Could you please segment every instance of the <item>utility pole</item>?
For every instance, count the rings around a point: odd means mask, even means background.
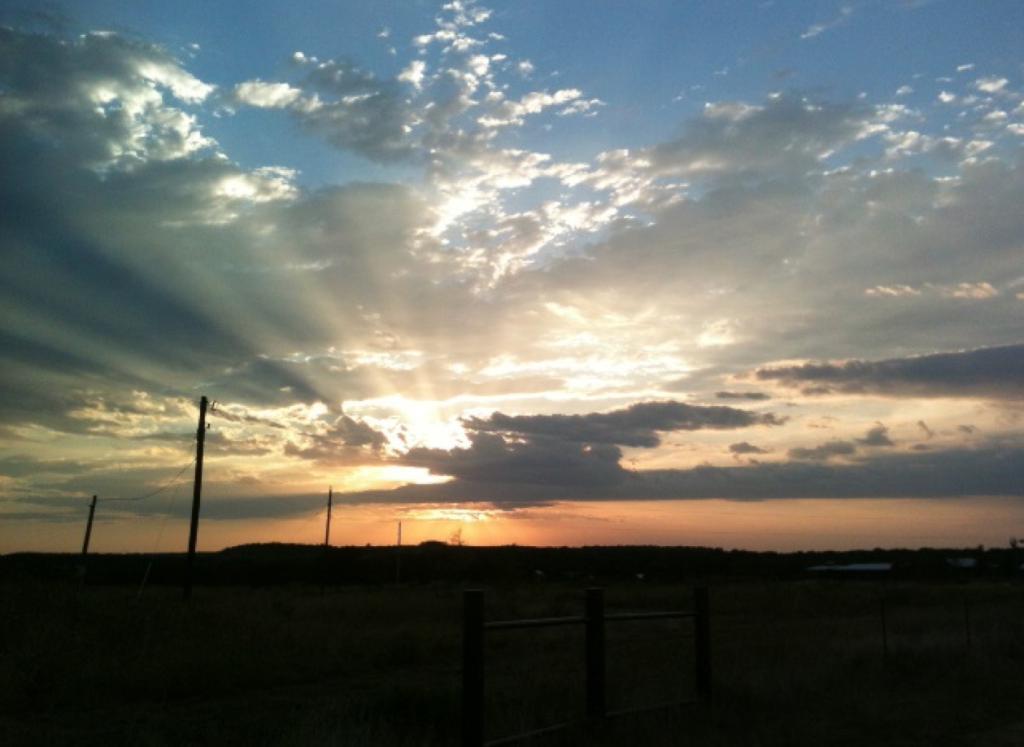
[[[202,396],[200,400],[200,413],[197,434],[196,457],[193,499],[185,583],[184,588],[184,600],[189,601],[192,592],[194,561],[197,539],[200,504],[205,436],[207,428],[206,419],[208,400],[206,396]]]
[[[330,547],[330,534],[332,506],[332,488],[329,487],[327,510],[326,523],[325,547]]]
[[[324,550],[324,554],[320,588],[320,595],[324,596],[327,581],[330,575],[330,530],[331,522],[333,489],[329,486],[328,496]]]
[[[95,510],[97,502],[97,495],[93,495],[90,506],[86,530],[81,554],[83,557],[87,555],[89,546],[93,522]]]
[[[401,538],[401,522],[398,522],[397,534],[396,557],[396,587],[400,585],[400,568]]]

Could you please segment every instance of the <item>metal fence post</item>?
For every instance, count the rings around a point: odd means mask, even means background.
[[[463,595],[462,704],[462,747],[481,747],[484,743],[484,640],[485,636],[484,607],[484,590],[464,590]]]
[[[712,702],[712,681],[711,636],[709,593],[707,587],[694,588],[695,658],[696,686],[697,695],[706,702]]]
[[[602,718],[606,715],[606,674],[604,590],[600,588],[587,588],[585,597],[586,621],[586,681],[587,715],[591,719]]]
[[[888,666],[889,660],[889,642],[887,612],[887,605],[885,597],[881,595],[880,600],[880,613],[882,641],[883,666]]]

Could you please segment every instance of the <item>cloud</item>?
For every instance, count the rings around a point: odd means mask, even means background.
[[[235,87],[234,96],[238,102],[257,107],[266,108],[283,108],[293,104],[302,97],[302,92],[286,83],[268,83],[258,80],[240,83]]]
[[[422,87],[426,71],[426,62],[422,60],[413,60],[405,69],[396,76],[396,80],[409,83],[417,90]]]
[[[470,417],[463,422],[468,430],[478,433],[497,433],[530,438],[539,437],[554,438],[570,442],[594,444],[600,443],[639,447],[654,447],[660,443],[659,432],[692,431],[707,429],[736,429],[761,425],[776,426],[785,422],[772,414],[758,414],[725,406],[700,406],[668,401],[640,403],[616,411],[583,415],[528,415],[518,416],[495,413],[488,418]]]
[[[0,118],[5,130],[5,139],[28,130],[33,137],[59,142],[76,160],[97,169],[128,168],[151,160],[173,160],[213,146],[213,141],[203,135],[194,115],[183,107],[204,101],[215,89],[189,73],[163,49],[155,45],[106,33],[91,33],[68,41],[45,35],[24,33],[5,27],[0,29],[0,56],[4,61],[0,74],[4,83],[4,98]]]
[[[492,111],[478,121],[485,127],[498,127],[523,124],[526,116],[538,114],[548,108],[568,104],[577,105],[582,92],[576,89],[563,89],[553,93],[543,92],[530,92],[517,101],[503,101]],[[576,113],[582,110],[577,107]]]
[[[390,491],[368,491],[345,494],[350,503],[433,503],[486,502],[501,506],[543,505],[576,501],[722,500],[745,501],[810,498],[852,499],[865,498],[957,498],[969,500],[971,496],[1018,496],[1024,476],[1024,450],[997,446],[888,453],[867,457],[849,457],[841,462],[822,457],[779,462],[753,461],[747,464],[731,466],[703,465],[687,469],[671,469],[631,472],[613,468],[611,460],[587,459],[577,453],[575,466],[597,470],[589,477],[566,467],[574,459],[567,452],[546,456],[531,448],[522,449],[523,463],[513,466],[515,460],[508,446],[495,442],[481,450],[495,449],[491,462],[501,479],[490,480],[485,470],[459,469],[470,464],[445,463],[446,474],[459,473],[459,478],[443,484],[410,486]],[[532,458],[537,460],[532,469],[525,468]],[[453,461],[468,456],[452,453]]]
[[[687,470],[670,470],[646,473],[643,488],[632,492],[637,496],[688,499],[719,498],[733,500],[759,500],[777,498],[868,498],[964,497],[979,495],[1019,495],[1024,466],[1020,459],[1024,454],[1020,449],[991,447],[978,449],[953,449],[883,455],[840,464],[827,463],[827,457],[769,464],[761,462],[746,466],[724,467],[703,466]],[[843,452],[852,444],[838,447]]]
[[[588,488],[606,487],[633,479],[633,473],[621,467],[622,452],[620,446],[651,448],[659,445],[662,432],[744,428],[760,425],[778,425],[782,422],[771,414],[758,415],[734,408],[693,406],[675,402],[651,402],[636,404],[621,410],[583,415],[510,416],[497,412],[486,418],[470,417],[462,420],[471,442],[468,448],[450,450],[414,448],[400,458],[401,463],[426,468],[436,474],[449,476],[458,481],[495,484],[511,483],[560,487],[584,486]]]
[[[856,439],[856,442],[864,446],[875,447],[889,447],[894,445],[893,441],[889,438],[888,433],[889,429],[882,424],[878,424],[870,429],[866,435],[862,438]]]
[[[591,487],[613,484],[625,479],[628,473],[619,464],[622,454],[619,447],[605,443],[586,444],[576,441],[541,436],[522,441],[508,440],[497,434],[478,433],[473,436],[471,447],[464,449],[446,450],[414,448],[402,458],[402,463],[427,468],[435,474],[450,476],[464,482],[480,483]],[[489,500],[481,495],[480,500]]]
[[[271,472],[310,482],[339,467],[419,467],[449,478],[445,484],[359,494],[357,500],[489,500],[510,505],[584,499],[842,497],[1009,491],[1014,470],[994,446],[942,451],[952,437],[974,445],[1014,427],[1008,407],[947,414],[936,404],[917,428],[928,453],[892,440],[921,414],[894,416],[890,399],[863,415],[861,397],[806,401],[812,392],[906,397],[977,397],[1019,403],[1024,355],[1018,336],[1023,185],[1019,143],[991,113],[996,98],[1016,117],[1010,82],[973,72],[942,109],[950,128],[931,127],[931,109],[789,91],[749,100],[712,100],[666,139],[586,154],[588,128],[572,129],[574,161],[559,160],[564,116],[594,114],[602,104],[572,84],[531,84],[532,67],[493,51],[497,38],[476,28],[488,14],[470,3],[449,3],[411,61],[383,75],[353,60],[296,55],[280,79],[250,78],[215,89],[158,46],[103,33],[64,39],[0,30],[1,244],[0,389],[0,429],[19,451],[1,466],[23,496],[37,487],[53,501],[82,489],[76,473],[129,494],[132,481],[158,479],[158,465],[187,453],[198,390],[226,400],[212,443],[223,457],[224,483],[278,489]],[[243,167],[202,125],[244,106],[294,121],[313,151],[326,143],[375,164],[345,185],[311,189],[293,167]],[[754,444],[720,433],[784,423],[773,413],[659,400],[672,390],[692,401],[761,407],[785,386],[786,407],[834,418],[836,439],[820,445],[799,430],[802,417]],[[109,475],[97,461],[38,459],[49,444],[80,437],[124,456],[125,476]],[[719,459],[725,465],[641,471],[628,468],[632,448],[661,466],[679,459]],[[441,449],[420,422],[435,419],[466,448]],[[240,502],[232,515],[275,515],[272,505]],[[953,353],[966,339],[993,346]]]
[[[284,455],[333,466],[337,466],[354,463],[366,463],[378,460],[387,442],[387,438],[369,425],[346,415],[342,415],[330,423],[311,432],[304,433],[301,438],[289,439],[284,446]]]
[[[849,442],[837,440],[811,448],[798,447],[787,450],[789,457],[795,460],[823,461],[835,457],[844,457],[851,456],[856,453],[856,446]]]
[[[893,110],[858,102],[829,101],[795,90],[770,93],[762,102],[722,101],[707,103],[701,113],[683,123],[677,138],[643,148],[610,150],[598,155],[596,166],[585,174],[574,174],[572,180],[612,194],[613,204],[635,206],[657,214],[680,203],[680,179],[701,183],[701,190],[767,180],[799,180],[824,167],[825,161],[858,142],[890,132],[897,114]]]
[[[761,392],[740,392],[720,391],[715,393],[716,398],[720,399],[733,400],[764,401],[771,399],[771,395]]]
[[[747,442],[740,442],[729,445],[729,450],[733,455],[762,454],[766,454],[770,452],[765,449],[755,446]]]
[[[392,80],[382,80],[347,59],[319,61],[303,56],[300,63],[304,72],[293,84],[254,81],[241,84],[236,91],[237,100],[252,105],[287,109],[301,126],[320,135],[330,144],[372,160],[390,162],[408,158],[414,150],[406,134],[415,117],[400,88],[399,82],[409,80],[408,74]]]
[[[916,357],[875,361],[852,360],[841,363],[815,363],[759,369],[755,374],[758,381],[775,381],[787,386],[804,388],[819,387],[817,391],[843,393],[876,394],[887,396],[1008,398],[1016,400],[1024,396],[1024,345],[1009,345],[951,353],[938,353]]]
[[[977,79],[974,84],[975,88],[980,91],[987,93],[998,93],[1004,90],[1010,82],[1006,78],[1001,77],[992,76]]]
[[[812,39],[817,37],[848,22],[851,18],[855,10],[853,6],[845,5],[840,7],[829,19],[813,24],[807,28],[805,32],[801,34],[800,38],[804,40]]]
[[[772,95],[761,105],[707,104],[701,116],[687,123],[680,138],[657,146],[646,153],[656,171],[684,176],[737,176],[768,171],[790,173],[813,167],[823,158],[866,134],[868,126],[879,114],[873,107],[812,100],[796,91]]]

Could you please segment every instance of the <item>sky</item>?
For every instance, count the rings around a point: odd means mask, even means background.
[[[80,551],[91,497],[98,496],[90,552],[177,552],[187,547],[200,397],[217,403],[207,417],[199,550],[256,542],[323,542],[329,491],[332,545],[392,544],[455,540],[477,545],[659,544],[770,550],[1004,546],[1024,530],[1024,5],[1013,0],[557,1],[312,0],[234,3],[80,0],[0,5],[0,551]]]

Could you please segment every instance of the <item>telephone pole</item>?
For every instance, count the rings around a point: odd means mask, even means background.
[[[200,413],[197,434],[196,457],[193,499],[185,583],[184,588],[184,600],[189,601],[192,591],[194,562],[197,539],[200,504],[205,436],[207,428],[206,419],[208,400],[206,396],[202,396],[200,400]]]
[[[330,529],[331,523],[333,488],[329,487],[328,495],[324,552],[320,589],[320,595],[324,596],[327,581],[330,575]]]
[[[400,586],[401,554],[401,547],[402,529],[401,522],[398,522],[397,533],[396,558],[396,579],[395,581],[396,587]]]
[[[330,534],[332,506],[332,488],[329,487],[327,510],[326,523],[325,547],[330,547]]]
[[[93,495],[90,506],[86,530],[82,550],[82,557],[86,556],[88,551],[92,528],[95,510],[97,502],[97,495]]]

